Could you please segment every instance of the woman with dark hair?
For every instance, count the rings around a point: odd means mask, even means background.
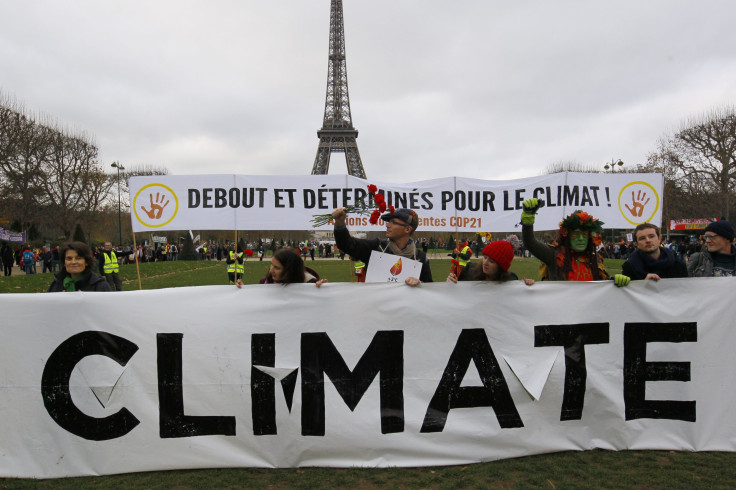
[[[81,242],[69,242],[62,246],[60,252],[60,256],[62,264],[60,272],[56,275],[47,292],[99,291],[111,291],[110,287],[106,279],[97,275],[93,272],[95,261],[88,246]]]
[[[459,276],[451,272],[446,281],[456,283],[459,281],[488,281],[505,282],[511,280],[518,280],[518,276],[514,273],[509,271],[514,255],[513,248],[509,242],[504,240],[499,240],[486,245],[482,251],[482,262],[470,264],[462,269]],[[530,285],[534,284],[534,280],[524,278],[525,284]]]
[[[277,284],[306,283],[313,283],[318,287],[327,282],[327,279],[320,279],[317,272],[305,266],[299,251],[292,248],[282,248],[274,252],[271,262],[271,265],[265,278],[260,280],[260,284]],[[242,281],[237,281],[237,286],[242,287]]]

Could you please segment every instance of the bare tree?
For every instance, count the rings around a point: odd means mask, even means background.
[[[109,199],[110,189],[114,181],[106,174],[98,161],[98,149],[91,139],[83,134],[62,129],[47,117],[31,117],[7,97],[0,94],[0,202],[2,213],[20,222],[25,229],[34,225],[44,227],[47,233],[56,238],[60,231],[66,238],[70,237],[76,225],[83,221],[86,227]]]
[[[51,154],[45,163],[44,168],[45,179],[43,181],[44,196],[55,209],[57,222],[66,236],[71,236],[75,226],[82,217],[99,210],[110,190],[111,182],[104,173],[97,159],[98,155],[97,147],[81,135],[72,135],[63,131],[54,132]]]
[[[43,165],[50,152],[51,129],[8,107],[3,107],[0,111],[0,128],[2,135],[0,139],[0,188],[6,209],[16,217],[25,227],[38,218],[38,212],[43,200],[42,184],[44,180]]]
[[[666,150],[674,153],[679,159],[685,176],[695,175],[703,177],[703,182],[711,192],[718,194],[720,203],[720,215],[729,220],[731,214],[733,194],[736,186],[736,107],[725,107],[688,120],[683,124],[681,129],[666,143]]]
[[[658,149],[648,155],[646,163],[637,166],[633,171],[640,172],[658,172],[664,176],[663,202],[663,222],[668,223],[670,219],[691,218],[701,218],[719,215],[720,206],[711,199],[713,193],[705,175],[685,171],[682,156],[674,150],[668,139],[661,139],[658,144]]]

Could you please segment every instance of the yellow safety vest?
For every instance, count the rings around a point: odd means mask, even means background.
[[[458,255],[457,259],[460,266],[465,267],[466,267],[469,261],[464,259],[459,255]],[[459,253],[464,254],[471,250],[469,246],[465,246]],[[471,256],[472,258],[472,253]]]
[[[242,258],[243,254],[242,252],[238,254],[232,251],[229,251],[229,256],[230,260],[234,260],[233,263],[228,264],[227,271],[229,273],[244,274],[244,264],[239,263],[237,259]]]
[[[118,273],[119,271],[119,266],[118,261],[116,255],[114,251],[110,251],[109,256],[107,252],[103,252],[104,259],[104,263],[103,270],[105,274]]]
[[[365,282],[366,268],[366,264],[361,261],[354,261],[354,275],[357,279],[357,281],[361,283]]]

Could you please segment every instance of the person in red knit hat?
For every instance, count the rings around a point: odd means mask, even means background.
[[[463,268],[459,276],[451,272],[446,281],[456,283],[459,281],[490,281],[505,282],[511,280],[518,280],[518,276],[509,270],[514,256],[513,249],[510,243],[504,240],[500,240],[487,244],[482,251],[482,262],[471,264],[467,267]],[[528,286],[534,284],[534,280],[525,278],[524,281]]]

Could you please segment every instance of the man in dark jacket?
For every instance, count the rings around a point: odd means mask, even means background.
[[[11,276],[14,259],[14,254],[11,248],[7,243],[3,243],[2,248],[0,251],[0,260],[2,261],[4,276]]]
[[[42,272],[44,273],[49,272],[53,272],[52,267],[53,255],[48,246],[43,246],[41,254],[38,259],[43,261],[43,265]]]
[[[634,233],[636,249],[631,253],[628,259],[622,266],[622,274],[628,278],[635,280],[651,280],[658,281],[664,278],[677,278],[688,277],[687,269],[684,263],[679,260],[674,252],[668,248],[661,246],[661,231],[656,225],[649,223],[642,223],[635,228]],[[620,286],[628,284],[625,279],[616,277],[616,284]]]
[[[411,286],[417,286],[420,282],[432,282],[432,277],[428,259],[423,251],[418,249],[415,242],[411,237],[418,225],[418,216],[415,211],[407,209],[397,209],[392,213],[388,212],[380,217],[386,224],[386,240],[374,239],[359,239],[351,237],[346,226],[347,211],[342,207],[334,210],[332,214],[334,221],[334,234],[337,248],[369,266],[371,252],[374,251],[401,256],[422,262],[420,277],[408,277],[405,282]]]

